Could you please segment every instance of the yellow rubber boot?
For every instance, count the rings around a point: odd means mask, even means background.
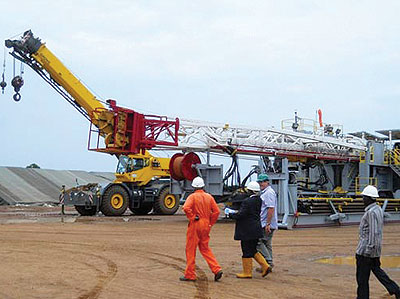
[[[243,272],[241,273],[236,274],[236,277],[239,278],[252,278],[252,258],[242,258],[242,260]]]
[[[261,253],[257,252],[254,256],[254,258],[261,267],[262,269],[262,277],[264,277],[270,273],[271,271],[272,273],[272,269],[265,259]]]

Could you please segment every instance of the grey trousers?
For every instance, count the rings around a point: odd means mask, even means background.
[[[274,231],[273,228],[270,233],[266,234],[265,228],[263,228],[263,236],[258,242],[257,247],[257,251],[261,253],[269,264],[273,267],[273,260],[272,243],[272,239]]]

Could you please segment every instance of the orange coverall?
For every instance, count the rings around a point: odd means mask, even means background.
[[[196,248],[199,247],[200,252],[208,264],[212,272],[215,274],[219,272],[221,268],[211,250],[209,247],[209,242],[210,238],[209,234],[212,226],[216,223],[220,212],[218,207],[213,197],[209,194],[202,190],[196,190],[193,194],[189,195],[184,204],[183,209],[189,221],[187,232],[186,247],[186,255],[187,263],[184,277],[191,279],[196,279],[195,266]],[[195,220],[196,215],[199,216],[199,220]]]

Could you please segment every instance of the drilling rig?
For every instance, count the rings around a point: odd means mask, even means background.
[[[182,150],[171,158],[170,167],[171,179],[171,192],[184,197],[191,191],[190,182],[195,175],[200,175],[205,179],[206,189],[220,201],[224,201],[229,207],[238,208],[245,194],[243,194],[245,184],[252,176],[262,172],[268,174],[271,184],[278,196],[277,208],[280,227],[285,228],[357,224],[364,212],[364,206],[360,193],[368,184],[378,187],[380,197],[378,201],[384,212],[386,222],[400,222],[400,129],[380,130],[373,134],[364,131],[345,134],[342,125],[322,122],[322,112],[318,111],[316,119],[308,119],[296,116],[292,119],[283,120],[279,129],[274,127],[264,128],[249,127],[184,120],[180,120],[178,146],[157,146],[158,148]],[[241,181],[238,169],[240,157],[259,157],[258,163]],[[211,165],[210,153],[223,154],[231,157],[232,165],[224,175],[222,165]],[[196,153],[207,152],[207,162],[202,164]]]
[[[138,202],[153,202],[141,199],[144,194],[138,195],[143,190],[137,188],[137,184],[129,184],[129,155],[136,154],[146,155],[147,150],[159,150],[180,151],[173,155],[166,166],[159,168],[172,177],[168,189],[163,205],[172,211],[177,208],[178,198],[185,199],[192,190],[190,182],[198,175],[205,179],[205,189],[219,201],[229,206],[239,205],[245,194],[245,183],[258,173],[267,173],[278,196],[277,208],[280,227],[286,228],[328,225],[341,225],[358,223],[364,211],[360,193],[365,186],[374,184],[380,191],[380,197],[378,201],[385,213],[385,220],[389,222],[400,222],[400,141],[400,130],[380,130],[377,135],[360,132],[345,134],[342,126],[323,122],[320,110],[318,120],[306,119],[295,115],[294,119],[282,121],[281,128],[267,127],[248,127],[141,114],[133,110],[117,106],[114,100],[107,100],[108,108],[101,106],[99,101],[83,88],[81,83],[63,67],[39,39],[33,37],[29,30],[18,41],[6,41],[6,46],[15,50],[10,54],[30,66],[68,101],[90,121],[89,146],[94,139],[95,146],[88,149],[120,156],[120,177],[107,189],[91,188],[89,193],[84,190],[76,190],[67,194],[76,205],[79,197],[84,198],[85,206],[94,214],[97,205],[104,214],[117,215],[127,207],[125,198],[133,198]],[[255,157],[259,163],[241,180],[238,161],[243,157]],[[232,163],[229,169],[224,173],[222,165],[213,165],[210,158],[216,155],[231,157]],[[65,82],[81,88],[78,93]],[[206,155],[206,163],[201,163],[200,153]],[[150,157],[148,163],[144,157],[143,165],[153,165]],[[89,94],[88,99],[78,99],[81,94]],[[154,197],[157,188],[147,194]],[[102,145],[100,136],[105,139]]]

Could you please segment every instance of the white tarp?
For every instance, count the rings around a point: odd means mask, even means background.
[[[67,189],[78,185],[82,185],[90,183],[99,183],[104,185],[110,182],[114,179],[114,173],[98,172],[92,172],[68,170],[29,169],[25,168],[8,167],[0,167],[0,204],[8,204],[12,205],[17,204],[58,203],[60,191],[63,184]]]

